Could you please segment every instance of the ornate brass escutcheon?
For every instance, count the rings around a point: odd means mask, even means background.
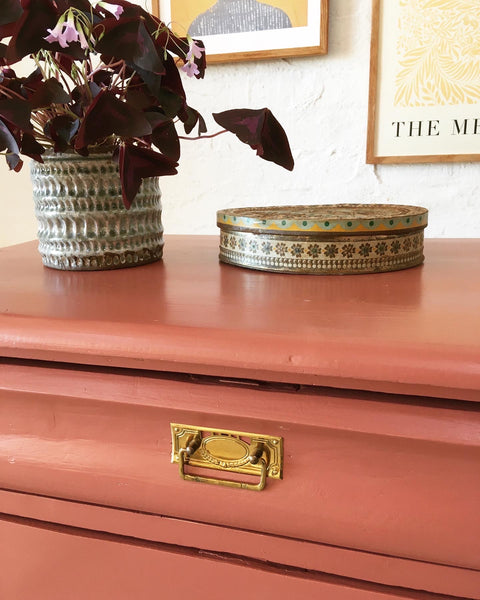
[[[180,477],[185,480],[259,491],[265,488],[267,477],[282,479],[283,475],[283,438],[264,435],[177,424],[171,424],[172,442],[172,463],[178,463]],[[218,470],[228,473],[236,473],[256,476],[260,478],[257,484],[218,478],[213,478],[186,473],[185,466],[206,468]]]

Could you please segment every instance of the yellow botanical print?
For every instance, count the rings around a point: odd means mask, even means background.
[[[396,76],[395,105],[405,107],[469,104],[480,103],[480,0],[397,0],[400,6],[399,35],[397,46],[398,68]]]

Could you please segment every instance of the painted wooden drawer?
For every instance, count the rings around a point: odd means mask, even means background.
[[[334,600],[441,600],[447,597],[397,588],[357,582],[343,578],[244,559],[209,554],[193,549],[170,547],[164,544],[148,543],[113,535],[95,534],[82,530],[12,519],[0,519],[0,558],[3,574],[0,578],[0,597],[5,598],[34,598],[38,600],[103,600],[113,598],[117,600],[149,600],[153,597],[168,598],[194,597],[215,600],[242,600],[247,597],[274,600],[297,598],[328,598]]]
[[[480,491],[478,466],[480,462],[480,412],[467,403],[309,388],[279,390],[275,386],[200,378],[164,377],[150,373],[101,369],[72,369],[7,360],[1,365],[0,404],[0,487],[37,495],[130,510],[246,531],[265,533],[306,542],[452,567],[452,574],[459,568],[480,587]],[[268,479],[265,490],[256,492],[182,481],[171,459],[171,422],[281,436],[284,441],[284,480]],[[341,575],[350,577],[357,572],[348,570],[348,561]],[[290,565],[292,555],[287,552],[281,559]],[[433,591],[446,591],[438,582]]]

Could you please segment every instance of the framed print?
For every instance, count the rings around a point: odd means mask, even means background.
[[[170,26],[179,35],[189,34],[193,37],[202,39],[206,47],[208,63],[227,62],[255,59],[273,58],[326,53],[328,32],[328,0],[153,0],[155,10],[157,5],[160,18]]]
[[[367,149],[367,163],[395,163],[480,161],[480,13],[478,0],[373,0],[373,9]]]

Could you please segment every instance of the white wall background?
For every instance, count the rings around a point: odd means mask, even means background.
[[[428,237],[480,237],[480,164],[439,163],[426,165],[390,165],[372,166],[365,163],[368,94],[371,0],[330,0],[329,54],[324,56],[210,66],[203,81],[185,81],[190,104],[208,117],[210,113],[232,108],[269,106],[287,130],[296,162],[296,169],[291,173],[256,157],[253,151],[228,134],[209,140],[184,142],[179,175],[162,180],[165,231],[172,233],[217,234],[215,212],[224,207],[348,202],[413,204],[427,207],[430,212],[430,223],[426,231]],[[0,247],[35,238],[35,227],[27,164],[21,174],[10,173],[1,163],[0,209]],[[212,118],[207,120],[211,134],[217,130]]]

